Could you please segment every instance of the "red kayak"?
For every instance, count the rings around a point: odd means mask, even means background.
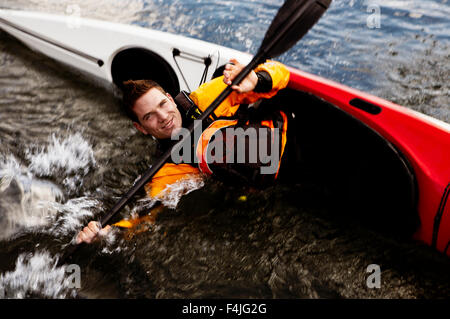
[[[353,198],[362,196],[361,213],[368,214],[367,209],[372,211],[374,221],[380,214],[384,220],[378,221],[387,226],[394,221],[398,232],[402,232],[402,220],[406,227],[415,227],[410,222],[415,214],[419,218],[413,237],[450,256],[450,204],[448,199],[450,191],[450,125],[385,100],[296,69],[291,69],[291,79],[289,88],[301,96],[307,95],[313,105],[300,103],[299,107],[309,107],[304,116],[311,116],[303,122],[317,134],[317,125],[323,130],[313,143],[324,143],[323,147],[331,146],[335,153],[328,151],[322,153],[330,155],[322,164],[330,163],[336,160],[333,156],[338,155],[339,161],[351,175],[361,173],[358,181],[351,190]],[[344,154],[335,151],[342,149],[349,153]],[[340,145],[329,145],[337,142]]]

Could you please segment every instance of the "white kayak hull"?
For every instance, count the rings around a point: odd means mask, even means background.
[[[205,78],[209,81],[217,67],[224,65],[230,58],[234,57],[247,64],[253,56],[242,52],[199,40],[135,26],[83,18],[72,19],[74,17],[35,12],[8,10],[0,10],[0,28],[12,35],[34,50],[86,73],[113,83],[112,65],[117,54],[132,48],[137,48],[149,51],[165,60],[176,75],[181,90],[193,90],[198,87],[205,68],[204,59],[210,58],[210,65]],[[175,49],[180,53],[175,62],[173,54]]]

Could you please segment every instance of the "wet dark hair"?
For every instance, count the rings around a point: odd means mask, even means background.
[[[135,104],[137,100],[149,91],[150,89],[155,88],[159,90],[164,94],[166,94],[165,90],[156,82],[152,80],[145,79],[141,80],[130,80],[124,81],[122,89],[123,95],[122,99],[123,103],[123,107],[126,114],[132,121],[140,123],[133,109]]]

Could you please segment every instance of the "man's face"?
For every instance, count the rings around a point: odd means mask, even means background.
[[[149,134],[158,139],[170,138],[172,133],[181,128],[182,124],[181,115],[172,97],[168,93],[166,95],[156,88],[152,88],[137,100],[133,108],[133,110],[139,119],[139,123],[133,123],[136,128],[144,134]]]

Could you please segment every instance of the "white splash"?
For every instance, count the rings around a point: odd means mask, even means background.
[[[177,205],[182,196],[187,194],[204,186],[204,180],[202,174],[192,174],[172,184],[166,186],[166,187],[158,198],[164,206],[174,209]]]
[[[122,239],[124,238],[120,239],[117,243],[118,236],[120,232],[121,231],[117,228],[113,228],[105,235],[102,238],[104,245],[105,246],[101,249],[103,254],[108,254],[110,255],[114,253],[117,253],[128,250],[127,246],[122,244],[124,240]]]
[[[0,239],[4,239],[12,236],[27,228],[52,225],[51,229],[41,230],[45,232],[52,232],[56,235],[65,234],[80,228],[87,217],[93,216],[92,209],[99,206],[98,202],[86,197],[71,199],[64,203],[64,195],[61,189],[56,185],[41,178],[50,177],[57,180],[63,178],[61,186],[68,192],[82,186],[83,178],[96,164],[92,147],[79,132],[65,137],[58,137],[54,134],[50,136],[47,145],[30,147],[25,150],[26,157],[30,165],[22,165],[12,154],[7,157],[0,155],[0,226],[2,230],[0,234]]]
[[[57,258],[51,257],[47,251],[31,254],[21,254],[16,261],[15,270],[0,275],[0,298],[23,298],[31,297],[59,298],[76,297],[76,292],[68,275],[65,271],[65,266],[57,267]]]
[[[0,224],[2,231],[0,234],[0,240],[9,237],[24,228],[47,225],[50,217],[55,215],[56,211],[52,208],[52,204],[56,201],[63,199],[63,193],[56,185],[51,182],[35,179],[29,171],[25,168],[13,157],[0,158]]]
[[[0,192],[3,192],[7,188],[8,188],[12,180],[17,176],[23,175],[26,172],[16,159],[12,156],[5,157],[1,156],[0,159]],[[29,176],[32,174],[28,173],[27,175]]]
[[[93,217],[93,210],[101,204],[97,200],[87,197],[81,197],[68,200],[66,203],[61,204],[61,203],[54,202],[50,203],[52,208],[59,213],[55,214],[51,220],[51,227],[45,230],[44,231],[57,237],[68,234],[81,229],[88,217]]]
[[[67,175],[76,174],[72,177],[66,177],[63,182],[67,188],[74,189],[76,184],[76,180],[80,180],[80,175],[85,176],[91,168],[95,167],[96,163],[92,146],[83,137],[79,132],[65,137],[58,137],[53,133],[49,139],[48,145],[40,147],[35,147],[26,150],[26,158],[30,161],[29,170],[37,176],[51,176],[55,174],[60,174],[62,169],[62,174]]]

